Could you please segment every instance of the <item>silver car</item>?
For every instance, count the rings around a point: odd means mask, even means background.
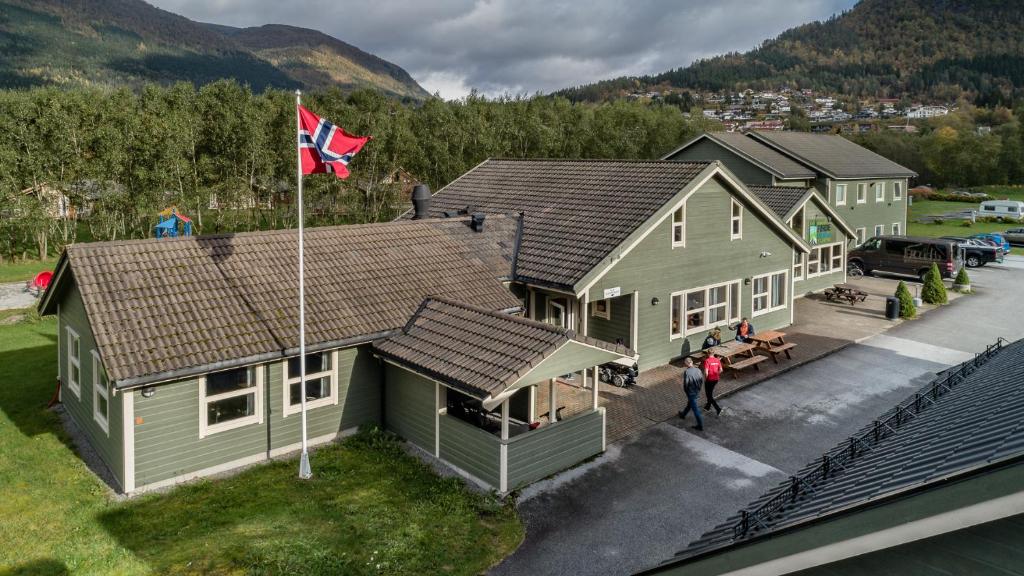
[[[1010,229],[1002,233],[1003,237],[1012,245],[1024,245],[1024,228],[1013,228],[1015,229]]]

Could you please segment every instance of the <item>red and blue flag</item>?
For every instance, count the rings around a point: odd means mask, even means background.
[[[331,173],[343,179],[351,175],[347,167],[353,156],[372,138],[350,135],[341,128],[318,116],[300,105],[298,109],[299,113],[299,125],[298,142],[301,160],[302,174]]]

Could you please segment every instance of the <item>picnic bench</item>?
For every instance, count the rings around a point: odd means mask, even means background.
[[[756,343],[757,350],[767,352],[776,364],[778,363],[778,354],[784,353],[788,359],[792,359],[790,350],[796,347],[796,343],[786,343],[784,339],[785,333],[771,330],[767,330],[753,335],[749,338]],[[760,357],[766,358],[764,355]]]
[[[835,302],[848,301],[852,306],[859,302],[864,302],[867,298],[868,294],[852,284],[841,283],[835,285],[831,288],[826,289],[824,293],[826,300],[830,302]]]
[[[755,370],[759,370],[758,363],[768,360],[766,356],[757,355],[755,352],[757,345],[738,341],[729,341],[704,351],[705,355],[710,352],[715,354],[721,357],[723,367],[729,369],[735,379],[737,376],[737,372],[747,368],[753,366]]]

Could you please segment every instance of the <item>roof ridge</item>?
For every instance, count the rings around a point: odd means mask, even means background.
[[[683,166],[688,165],[708,165],[714,163],[715,161],[692,160],[683,162],[670,160],[658,159],[627,159],[605,158],[570,158],[572,159],[550,157],[538,158],[492,157],[487,161],[516,162],[528,162],[545,163],[550,162],[573,163],[629,163],[652,164],[679,165]]]

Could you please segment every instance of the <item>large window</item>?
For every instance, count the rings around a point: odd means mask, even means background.
[[[817,246],[813,247],[809,255],[806,278],[809,278],[830,273],[830,272],[843,269],[843,243],[833,243],[833,244]]]
[[[885,186],[884,182],[877,182],[873,184],[874,190],[875,202],[883,202],[885,199]]]
[[[846,204],[847,194],[847,184],[836,184],[835,191],[835,203],[837,206]]]
[[[685,246],[685,204],[673,212],[672,221],[672,247],[678,247]]]
[[[857,203],[859,204],[866,203],[867,193],[867,183],[861,183],[857,185]]]
[[[68,326],[66,329],[67,341],[67,388],[72,391],[77,398],[81,398],[80,388],[81,382],[81,360],[80,339],[78,333]]]
[[[742,223],[743,209],[741,204],[735,200],[732,200],[730,225],[731,227],[731,233],[730,238],[733,240],[742,238]]]
[[[200,381],[200,405],[202,412],[200,419],[200,437],[219,432],[263,421],[261,385],[261,369],[254,367],[244,367],[211,373]]]
[[[306,405],[308,409],[337,403],[337,394],[335,373],[336,357],[336,352],[319,352],[306,355],[305,369],[306,373]],[[284,415],[288,415],[300,412],[302,400],[299,357],[292,357],[285,364],[285,389]]]
[[[672,294],[671,301],[671,337],[681,337],[693,333],[709,329],[715,326],[726,325],[733,321],[738,321],[740,317],[740,281],[733,281],[728,283],[720,284]]]
[[[893,201],[902,201],[902,182],[897,181],[893,183]]]
[[[784,308],[787,304],[787,297],[788,275],[786,270],[752,278],[752,315],[756,316]]]
[[[93,412],[94,419],[100,427],[105,432],[109,435],[109,381],[106,373],[103,367],[98,353],[93,349],[92,354]]]

